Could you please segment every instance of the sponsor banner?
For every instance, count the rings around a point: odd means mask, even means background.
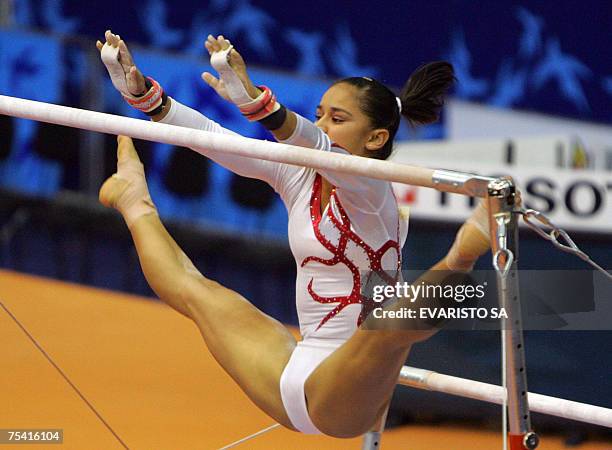
[[[454,164],[447,169],[489,176],[511,175],[521,190],[524,207],[538,210],[548,216],[553,223],[568,230],[589,231],[612,234],[612,172],[579,170],[539,170],[511,167],[503,169],[485,168],[479,165]],[[400,206],[409,206],[411,217],[433,220],[456,222],[465,220],[470,214],[476,201],[461,195],[439,192],[435,190],[394,183],[394,187]]]
[[[451,142],[471,140],[479,140],[512,142],[518,151],[516,162],[519,166],[530,159],[535,163],[548,160],[551,166],[582,168],[586,167],[599,170],[612,170],[612,126],[531,113],[500,109],[485,105],[453,100],[448,102],[445,112],[447,119],[447,137]],[[547,148],[546,142],[542,142],[542,136],[556,136],[548,141],[553,148]],[[491,159],[490,151],[481,156]],[[521,158],[521,149],[527,158]]]

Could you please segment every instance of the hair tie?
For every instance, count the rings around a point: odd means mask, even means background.
[[[400,98],[399,97],[395,97],[397,104],[400,115],[402,111],[402,102]]]

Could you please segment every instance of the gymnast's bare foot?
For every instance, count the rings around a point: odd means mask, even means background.
[[[144,168],[135,149],[131,138],[124,136],[118,136],[117,161],[117,172],[106,180],[99,191],[99,200],[104,206],[114,208],[121,212],[129,227],[140,217],[147,214],[156,213],[156,209],[149,194],[144,172]]]

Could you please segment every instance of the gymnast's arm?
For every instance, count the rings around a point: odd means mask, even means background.
[[[317,150],[350,155],[350,153],[342,148],[334,144],[326,133],[312,122],[299,114],[288,111],[288,117],[285,121],[285,124],[292,123],[285,128],[286,133],[291,133],[287,136],[283,133],[274,133],[276,137],[280,142],[301,147],[305,147]],[[373,193],[380,192],[384,194],[386,190],[382,189],[390,184],[385,181],[357,175],[337,172],[320,168],[319,172],[335,186],[345,191],[349,191],[359,195],[368,197]],[[293,119],[288,119],[290,115]]]
[[[348,152],[334,145],[326,134],[313,123],[276,102],[274,95],[265,86],[263,91],[254,85],[247,71],[246,64],[241,56],[223,36],[209,36],[205,45],[211,56],[211,65],[217,70],[219,79],[207,72],[202,74],[203,80],[223,98],[235,104],[249,121],[257,121],[265,127],[282,143],[319,150],[348,154]],[[390,184],[384,181],[326,170],[317,171],[338,189],[338,193],[344,202],[360,206],[366,213],[379,211],[390,192]]]
[[[201,148],[193,148],[193,150],[209,158],[229,170],[239,175],[251,178],[256,178],[265,181],[278,191],[280,188],[278,179],[284,166],[280,163],[245,157],[224,152]],[[167,103],[160,114],[152,117],[153,120],[163,123],[196,129],[208,132],[239,136],[238,134],[221,126],[214,121],[170,97],[168,97]]]
[[[105,44],[99,41],[96,44],[113,83],[130,105],[150,116],[154,121],[216,133],[237,135],[237,133],[222,127],[217,123],[209,119],[200,113],[163,94],[163,89],[153,80],[146,81],[145,77],[137,68],[125,42],[117,35],[108,30],[105,34]],[[208,149],[194,148],[194,150],[208,157],[217,163],[239,175],[264,180],[278,191],[282,188],[280,181],[281,175],[287,171],[285,166],[279,163],[248,158]]]

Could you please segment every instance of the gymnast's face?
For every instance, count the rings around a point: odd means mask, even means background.
[[[370,120],[362,111],[359,104],[360,93],[357,87],[344,83],[339,83],[330,87],[323,96],[316,110],[316,125],[326,133],[332,141],[354,155],[369,157],[383,146],[389,137],[389,130],[379,129],[373,129]]]

